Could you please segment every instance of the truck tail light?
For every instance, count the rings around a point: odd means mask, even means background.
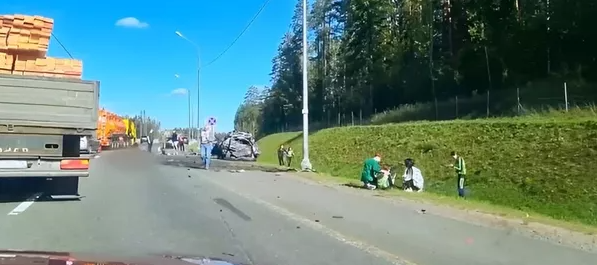
[[[89,169],[89,160],[61,160],[60,165],[60,169],[63,170],[84,170]]]

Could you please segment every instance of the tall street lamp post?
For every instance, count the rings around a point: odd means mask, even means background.
[[[303,88],[303,105],[302,109],[303,119],[303,159],[301,163],[301,167],[303,171],[308,171],[312,170],[312,166],[309,157],[309,118],[308,113],[309,111],[308,102],[308,49],[307,30],[308,32],[307,17],[308,5],[307,0],[303,0],[302,5],[303,9],[302,16],[302,36],[303,52],[302,56],[303,60],[302,66]]]
[[[188,101],[188,133],[189,133],[188,137],[191,139],[193,139],[193,129],[192,118],[191,99],[191,93],[189,89],[184,89],[187,91],[185,91],[187,95]],[[177,74],[175,74],[175,77],[177,78],[181,77]]]
[[[185,37],[180,31],[175,31],[175,34],[189,43],[194,46],[196,50],[197,62],[197,124],[196,124],[199,128],[200,124],[200,83],[201,69],[200,50],[199,46],[194,42]]]

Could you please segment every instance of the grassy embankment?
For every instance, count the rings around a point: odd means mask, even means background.
[[[445,121],[441,122],[419,122],[373,126],[331,128],[312,133],[310,137],[310,156],[314,169],[325,174],[317,176],[323,180],[338,180],[344,182],[358,182],[362,161],[376,152],[383,153],[383,162],[393,165],[400,165],[405,158],[412,157],[423,172],[426,179],[426,194],[406,194],[394,191],[386,194],[404,196],[502,215],[561,226],[589,233],[597,231],[597,133],[597,122],[594,111],[572,112],[514,118]],[[262,163],[277,164],[276,149],[281,143],[295,148],[297,168],[302,156],[302,135],[298,133],[281,133],[267,136],[258,142],[263,155],[258,159]],[[449,154],[451,150],[457,150],[467,161],[470,200],[456,199],[455,171],[445,166],[451,162]]]

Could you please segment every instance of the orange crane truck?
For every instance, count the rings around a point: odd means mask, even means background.
[[[102,108],[99,112],[97,135],[102,150],[116,149],[125,148],[131,146],[134,136],[131,132],[130,126],[134,126],[134,123],[128,119],[124,119],[116,114],[103,109]]]

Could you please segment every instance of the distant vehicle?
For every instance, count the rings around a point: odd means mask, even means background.
[[[99,153],[100,149],[100,141],[94,138],[97,138],[95,137],[82,136],[80,140],[80,154],[83,155],[89,155]]]
[[[149,141],[148,136],[141,136],[140,141],[141,139],[141,143],[148,143]]]

